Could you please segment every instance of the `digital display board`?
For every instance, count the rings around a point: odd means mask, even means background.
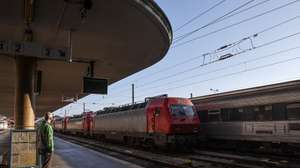
[[[108,86],[108,80],[106,79],[101,79],[88,77],[84,77],[83,80],[83,93],[94,94],[107,94]]]

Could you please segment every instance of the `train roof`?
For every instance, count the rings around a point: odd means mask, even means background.
[[[266,104],[274,102],[286,102],[291,101],[300,100],[300,80],[295,80],[291,81],[262,86],[232,91],[215,94],[196,97],[195,97],[191,99],[194,104],[203,103],[221,102],[224,104],[231,102],[237,104],[234,106],[243,105],[241,106],[260,104]]]
[[[144,108],[146,106],[147,102],[141,102],[143,103],[128,104],[122,105],[118,107],[107,107],[102,110],[97,111],[96,114],[97,115],[105,114],[110,113],[120,112],[123,111],[136,109],[140,108]]]

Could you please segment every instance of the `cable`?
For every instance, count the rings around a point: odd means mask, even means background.
[[[233,65],[227,66],[210,71],[206,72],[204,72],[194,75],[186,77],[173,81],[162,84],[156,86],[144,88],[144,90],[148,90],[152,89],[157,88],[160,86],[168,85],[174,83],[184,81],[195,77],[208,75],[209,74],[221,71],[235,67],[252,62],[259,61],[257,60],[265,59],[272,56],[288,52],[295,50],[300,49],[300,45],[295,47],[283,50],[281,50],[277,52],[266,55],[258,58],[252,59],[246,60],[248,61],[243,61],[239,63]],[[144,87],[142,86],[143,87],[139,87],[139,89]]]
[[[283,8],[291,5],[295,3],[299,2],[299,0],[295,0],[295,1],[290,2],[281,6],[277,7],[267,11],[251,17],[238,22],[221,28],[216,30],[203,35],[197,37],[192,39],[178,44],[173,46],[173,47],[170,48],[176,48],[183,45],[187,44],[196,40],[198,40],[208,36],[216,33],[227,29],[241,24],[257,18],[273,12],[279,10]]]
[[[288,23],[292,21],[300,18],[300,15],[293,17],[270,27],[264,29],[254,34],[236,42],[232,43],[226,46],[234,46],[239,43],[246,39],[254,36],[255,37],[256,37],[261,34],[274,29],[280,26]],[[135,82],[146,77],[152,76],[156,74],[160,73],[164,71],[169,70],[178,66],[178,65],[182,65],[195,60],[203,57],[203,53],[202,55],[199,55],[192,58],[176,64],[170,66],[166,68],[146,76],[146,75],[136,79],[133,81],[131,82]],[[187,72],[201,67],[208,64],[204,64],[204,65],[197,66],[180,72],[175,74],[169,75],[170,76],[160,78],[153,81],[147,83],[153,83],[170,78],[177,74],[181,74]],[[269,45],[278,41],[280,41],[290,37],[298,35],[300,33],[297,33],[269,42],[256,47],[253,47],[253,49],[262,47],[266,45]],[[125,89],[117,93],[122,93],[130,90],[130,88],[126,89]],[[216,62],[221,60],[217,60],[209,63],[210,64]],[[215,50],[214,53],[217,53],[218,50]],[[142,84],[142,88],[144,84]],[[237,53],[240,54],[242,53]],[[120,94],[115,94],[118,95]]]
[[[221,0],[221,1],[214,5],[208,9],[202,12],[185,23],[177,28],[174,32],[177,32],[178,31],[189,24],[194,21],[200,17],[204,15],[210,11],[217,7],[226,1],[227,0]]]
[[[300,15],[298,15],[296,16],[291,18],[279,23],[275,25],[262,30],[255,34],[258,34],[256,35],[264,33],[273,29],[280,26],[290,22],[292,21],[300,18]]]
[[[292,58],[280,61],[275,62],[268,64],[263,65],[254,67],[255,68],[251,68],[239,71],[222,75],[215,77],[191,83],[178,86],[170,88],[167,88],[163,90],[159,90],[159,94],[160,93],[163,91],[169,90],[173,90],[178,88],[185,87],[198,84],[212,80],[214,80],[226,77],[231,76],[242,73],[252,71],[259,69],[261,69],[272,66],[288,62],[293,61],[299,59],[300,59],[300,57],[296,57]],[[140,95],[135,98],[144,97],[143,95],[142,95]],[[155,93],[157,93],[156,91]]]
[[[197,69],[209,64],[211,64],[222,60],[218,59],[217,60],[204,64],[199,65],[185,70],[180,72],[179,72],[163,77],[160,78],[143,84],[135,88],[141,88],[147,85],[155,83],[159,81],[160,81],[175,77],[181,74]],[[226,45],[229,46],[233,46],[237,44],[240,44],[242,41],[247,39],[252,36],[257,37],[259,34],[264,33],[273,29],[277,27],[290,22],[296,19],[300,18],[300,15],[299,15],[292,18],[288,19],[273,26],[267,28],[255,34],[233,43],[230,43],[234,45]],[[300,34],[300,32],[298,32],[291,35],[286,36],[272,41],[259,45],[260,46],[250,48],[239,52],[232,55],[233,56],[239,55],[248,51],[249,51],[263,47],[286,39]],[[152,74],[151,75],[155,74],[159,72],[160,73],[165,70],[168,70],[179,65],[186,63],[186,62],[182,63],[179,63],[165,69]],[[122,93],[126,91],[129,91],[129,89],[127,89],[120,92],[118,93]],[[199,56],[190,59],[193,60],[199,57]],[[188,63],[190,60],[187,61]],[[147,88],[150,89],[152,88]]]
[[[152,81],[145,83],[140,84],[142,85],[137,86],[137,88],[139,88],[149,84],[150,83],[152,84],[157,82],[163,80],[167,79],[172,78],[181,74],[197,69],[212,63],[214,63],[218,61],[222,61],[218,59],[219,60],[208,62],[210,63],[206,63],[199,65],[196,66],[179,72],[166,76],[162,77]],[[248,38],[245,38],[237,42],[231,44],[234,44],[232,45],[227,49],[229,49],[237,45],[238,44],[239,44],[246,39]],[[214,54],[219,52],[214,51]],[[181,65],[183,64],[179,64],[177,65]],[[203,57],[203,55],[200,56]],[[187,62],[183,63],[184,64]],[[224,51],[223,49],[222,51]],[[161,70],[160,72],[162,72]]]
[[[203,57],[203,55],[199,55],[184,61],[170,66],[166,68],[156,72],[152,73],[149,75],[142,76],[136,79],[131,81],[130,83],[132,83],[137,82],[137,81],[146,77],[152,76],[156,74],[161,73],[163,71],[168,70],[175,67],[179,65],[185,64],[192,61]],[[245,11],[267,2],[271,0],[266,0],[264,1],[263,1],[247,8],[239,12],[235,13],[231,15],[228,15],[227,18],[224,18],[223,20],[238,14]],[[129,88],[127,89],[125,89],[120,92],[124,92],[130,90]],[[283,6],[279,7],[282,8],[283,8]],[[285,5],[289,5],[291,4],[287,4]],[[262,33],[261,31],[260,33]],[[275,26],[274,27],[275,29]]]
[[[244,38],[240,40],[229,44],[224,46],[230,46],[228,45],[234,46],[237,44],[239,44],[244,41],[252,37],[256,37],[261,34],[272,30],[280,26],[288,23],[292,21],[300,18],[300,15],[293,17],[277,24],[264,29],[250,36]],[[146,76],[143,76],[137,79],[136,80],[136,81],[141,79],[145,77],[153,76],[154,75],[176,67],[180,65],[182,65],[195,60],[199,58],[203,58],[203,55],[205,54],[203,54],[191,58],[179,63],[175,64],[163,69],[153,73]],[[175,74],[171,74],[171,75],[154,80],[147,83],[151,83],[159,81],[165,79],[170,78],[177,74],[181,74],[198,68],[203,67],[203,65],[198,65],[198,66],[182,71]],[[296,34],[287,36],[282,39],[277,39],[274,41],[273,41],[267,43],[272,43],[283,40],[286,38],[290,38],[288,37],[297,35],[297,32]],[[258,48],[263,47],[261,46],[257,46],[256,48]],[[215,50],[214,53],[217,53],[218,50]],[[262,45],[266,45],[268,44],[264,44]],[[256,47],[251,48],[253,49],[254,48]],[[214,63],[213,61],[212,63]],[[207,65],[206,63],[205,65]],[[144,85],[143,83],[142,85]]]
[[[210,26],[210,25],[218,23],[230,18],[234,16],[242,13],[247,11],[251,9],[259,6],[271,0],[265,0],[263,1],[253,5],[238,12],[234,13],[230,15],[227,15],[227,16],[220,19],[219,19],[213,23],[206,26]],[[175,41],[177,42],[173,42],[173,44],[177,43],[179,41],[183,40],[185,37],[182,38]],[[204,26],[203,28],[205,28]]]
[[[295,33],[291,35],[285,36],[281,38],[268,42],[262,44],[256,47],[245,50],[237,53],[232,56],[234,56],[242,54],[248,51],[253,51],[253,50],[261,48],[275,43],[292,37],[300,34],[300,32],[296,32],[298,33]],[[195,69],[203,66],[204,65],[199,65],[201,66],[194,67],[191,69]],[[157,88],[158,86],[157,87],[153,87],[147,88],[147,90]],[[289,49],[288,50],[296,49],[300,47],[299,45],[298,47],[296,47]],[[179,75],[177,74],[173,74],[172,77],[175,76]],[[188,70],[183,71],[180,73],[184,73]],[[281,53],[283,52],[287,50],[285,50],[279,52]],[[217,61],[213,61],[216,62],[221,61],[219,60],[215,60]],[[147,82],[151,84],[155,82]],[[146,84],[143,85],[146,86]],[[167,83],[170,84],[172,83]],[[140,88],[142,87],[137,87]],[[171,78],[170,76],[169,78]],[[167,79],[166,77],[165,79]],[[160,80],[162,80],[161,78]],[[146,90],[145,88],[144,90]]]
[[[202,29],[207,27],[218,22],[220,20],[234,12],[253,2],[255,0],[251,0],[249,1],[248,1],[240,6],[228,12],[220,17],[219,17],[216,19],[203,26],[192,31],[183,35],[178,36],[180,37],[175,37],[174,40],[173,44],[174,43],[175,43],[179,40],[188,36],[197,32]]]
[[[292,34],[288,36],[283,37],[269,42],[262,44],[254,48],[259,48],[264,47],[268,45],[270,45],[279,41],[281,41],[287,39],[291,37],[296,36],[300,34],[300,32],[299,32]]]

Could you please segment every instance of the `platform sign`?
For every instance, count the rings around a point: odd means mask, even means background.
[[[11,133],[11,138],[10,159],[10,168],[37,168],[39,164],[37,146],[37,131],[35,130],[12,130]]]
[[[107,94],[108,82],[108,80],[106,79],[101,79],[88,77],[84,77],[83,80],[83,93],[94,94]]]
[[[0,54],[10,55],[15,56],[24,56],[35,57],[43,59],[52,59],[65,60],[70,57],[69,56],[68,48],[51,48],[40,45],[42,44],[31,42],[16,41],[6,40],[0,40]]]

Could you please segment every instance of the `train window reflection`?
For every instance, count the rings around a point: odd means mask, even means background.
[[[208,122],[209,121],[208,118],[208,111],[206,110],[202,111],[198,111],[199,117],[202,123],[203,122]]]
[[[222,121],[240,121],[242,116],[242,112],[241,112],[237,109],[222,109],[221,111]]]
[[[243,118],[244,121],[254,121],[255,119],[255,112],[253,107],[248,107],[244,109]]]
[[[171,110],[172,116],[176,117],[185,116],[194,116],[195,114],[193,106],[185,105],[172,105],[170,106]]]
[[[258,109],[256,112],[256,121],[271,121],[272,119],[272,106],[266,106],[262,107],[256,109]]]
[[[208,115],[209,121],[213,122],[214,121],[220,121],[220,110],[210,110],[209,112],[208,110]]]
[[[221,115],[222,121],[230,121],[230,114],[232,109],[222,109],[221,111]]]
[[[296,103],[298,104],[291,104],[287,105],[287,116],[288,120],[300,120],[300,103]]]
[[[284,104],[273,104],[272,111],[272,119],[275,121],[279,121],[286,120],[286,105]]]

